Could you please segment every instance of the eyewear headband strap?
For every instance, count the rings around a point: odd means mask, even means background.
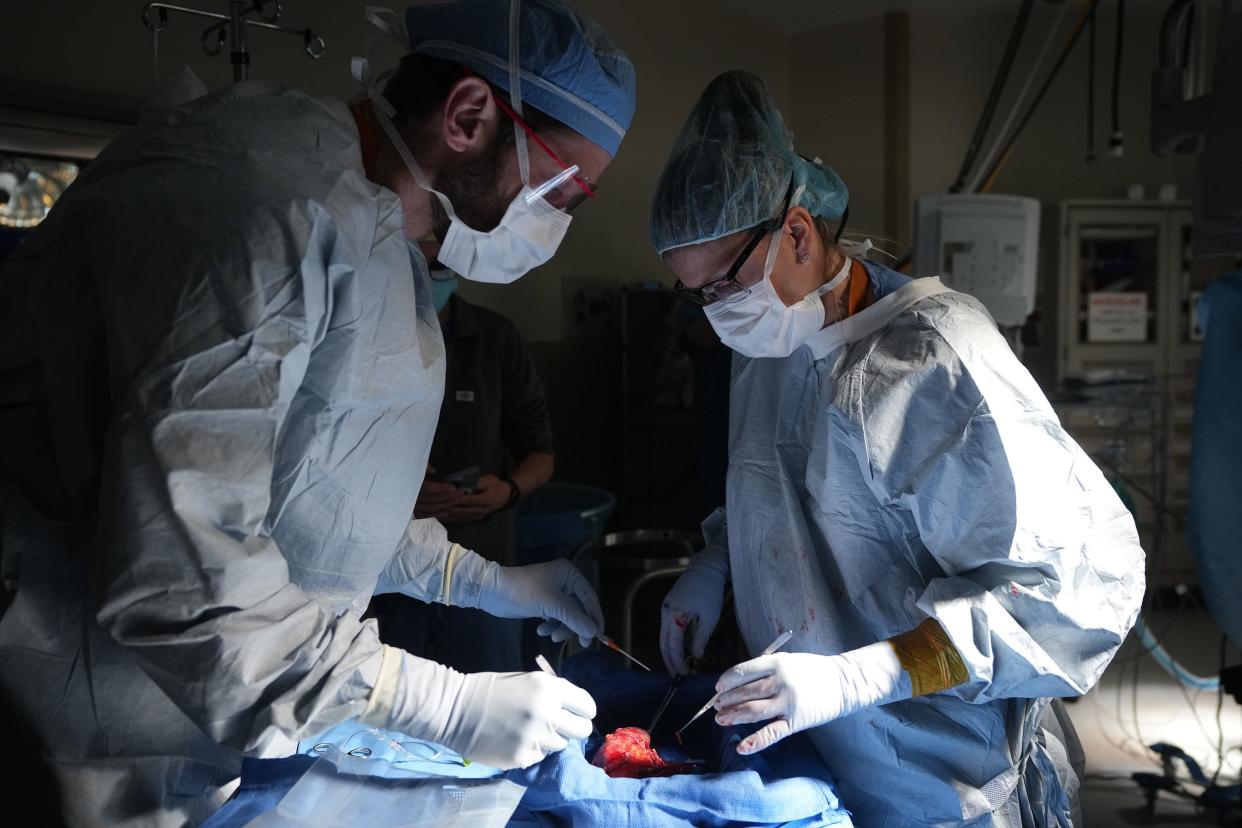
[[[493,96],[493,99],[499,108],[509,117],[554,161],[565,171],[573,166],[576,170],[576,165],[567,165],[524,119],[524,118],[499,96]],[[595,194],[592,188],[576,173],[571,177],[589,197],[594,198]],[[464,67],[464,72],[470,76],[478,76],[468,67]]]

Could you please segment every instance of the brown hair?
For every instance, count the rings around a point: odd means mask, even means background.
[[[383,94],[396,110],[396,122],[404,128],[434,116],[443,105],[453,85],[463,77],[464,68],[461,64],[427,55],[415,53],[402,58],[396,72],[385,84]],[[570,130],[567,126],[537,109],[524,104],[521,117],[537,132],[542,133]],[[514,130],[501,128],[496,135],[502,149],[514,142]],[[509,92],[489,82],[493,95],[508,102]]]

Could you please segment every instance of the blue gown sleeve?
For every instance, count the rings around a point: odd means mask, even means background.
[[[723,506],[715,510],[703,521],[702,529],[705,545],[703,549],[692,558],[690,568],[704,567],[712,569],[727,583],[730,579],[729,545],[728,540],[727,513]]]
[[[164,266],[175,269],[179,295],[153,289],[117,302],[107,313],[117,348],[153,319],[178,319],[135,363],[132,376],[120,389],[102,481],[101,555],[96,567],[97,618],[188,717],[221,744],[250,752],[324,730],[363,711],[380,666],[381,648],[374,623],[356,612],[401,541],[421,478],[406,480],[398,469],[424,468],[426,462],[382,463],[418,436],[410,421],[439,408],[439,397],[422,384],[413,317],[414,289],[396,199],[385,208],[342,183],[328,204],[303,203],[280,211],[254,208],[245,223],[203,228]]]
[[[875,496],[909,525],[942,571],[911,598],[921,613],[940,621],[968,667],[970,681],[948,692],[978,704],[996,698],[1082,695],[1096,682],[1134,623],[1144,590],[1144,561],[1133,519],[1101,472],[1062,428],[1041,391],[980,308],[949,300],[920,324],[897,326],[878,340],[866,358],[859,398],[866,471]]]

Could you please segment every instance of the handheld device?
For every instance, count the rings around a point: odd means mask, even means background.
[[[477,488],[481,474],[478,466],[471,466],[448,475],[441,480],[444,482],[453,485],[460,489],[467,494],[473,494]]]

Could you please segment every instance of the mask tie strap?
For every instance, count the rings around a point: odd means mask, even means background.
[[[434,195],[440,202],[450,219],[457,217],[448,197],[433,187],[401,136],[392,119],[396,114],[395,108],[382,94],[379,87],[379,78],[373,80],[370,75],[369,60],[365,57],[353,57],[351,61],[351,73],[366,89],[367,95],[374,105],[372,110],[375,116],[391,145],[400,157],[418,186]],[[377,38],[371,38],[366,46],[369,53]]]
[[[521,0],[510,0],[508,69],[510,105],[519,117],[523,116],[521,89],[520,40]],[[514,122],[513,126],[515,137],[515,146],[521,181],[525,186],[530,187],[529,156],[526,133]]]
[[[823,285],[818,288],[806,298],[818,298],[833,290],[846,280],[850,274],[852,263],[851,259],[847,255],[841,268],[835,276]]]

